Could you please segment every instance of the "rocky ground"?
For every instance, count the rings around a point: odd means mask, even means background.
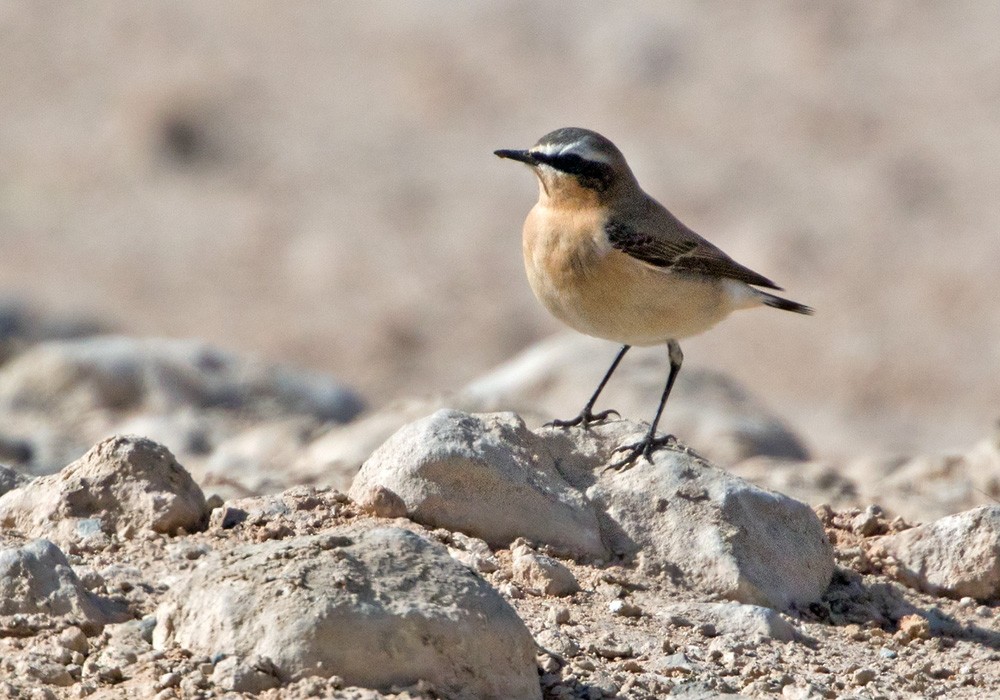
[[[6,467],[0,468],[0,697],[527,698],[783,697],[788,698],[983,698],[1000,692],[1000,508],[992,501],[1000,479],[1000,444],[990,437],[962,454],[834,463],[811,460],[803,441],[746,390],[720,374],[684,373],[666,419],[684,441],[625,471],[606,470],[615,447],[640,435],[642,425],[619,419],[586,430],[541,428],[544,417],[568,414],[595,362],[585,339],[554,337],[446,397],[415,399],[364,413],[360,397],[328,378],[255,361],[197,343],[91,335],[76,331],[12,335],[0,374],[0,442]],[[659,379],[654,355],[639,355],[608,396],[609,403],[634,416]]]

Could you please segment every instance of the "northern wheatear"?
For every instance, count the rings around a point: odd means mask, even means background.
[[[611,467],[623,468],[643,454],[650,462],[653,451],[675,439],[670,435],[657,438],[656,427],[684,358],[677,340],[706,331],[734,311],[763,305],[809,315],[813,309],[756,288],[781,289],[767,278],[735,262],[727,254],[688,228],[641,188],[621,152],[611,141],[595,132],[579,128],[562,128],[547,134],[528,150],[496,150],[496,156],[526,163],[539,179],[539,199],[528,215],[523,228],[523,254],[529,282],[537,298],[556,317],[581,333],[624,344],[582,412],[571,420],[553,420],[549,425],[565,427],[602,421],[617,411],[592,412],[600,393],[631,346],[668,345],[670,370],[657,410],[643,440],[617,448],[627,455]]]

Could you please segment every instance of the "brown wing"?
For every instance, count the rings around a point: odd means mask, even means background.
[[[697,273],[709,276],[730,278],[754,285],[778,290],[782,289],[765,277],[734,261],[721,250],[691,231],[666,210],[658,206],[654,217],[642,217],[639,225],[627,223],[612,216],[605,225],[605,231],[609,241],[613,247],[635,258],[653,266],[676,271]]]

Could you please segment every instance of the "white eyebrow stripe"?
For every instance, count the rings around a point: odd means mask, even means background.
[[[608,164],[612,164],[607,154],[596,150],[584,142],[577,141],[568,144],[550,143],[543,144],[531,149],[532,152],[539,153],[549,156],[556,156],[573,153],[588,161]]]

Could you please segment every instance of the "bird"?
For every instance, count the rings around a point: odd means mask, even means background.
[[[619,352],[580,414],[570,420],[554,420],[545,425],[566,428],[579,425],[585,428],[620,414],[612,409],[593,413],[598,398],[631,346],[667,345],[669,372],[657,409],[643,439],[614,449],[625,456],[608,466],[619,470],[631,467],[641,455],[652,463],[654,451],[676,442],[674,435],[657,436],[657,426],[684,359],[679,340],[705,332],[737,310],[763,306],[806,315],[814,313],[812,308],[771,293],[783,289],[766,277],[737,262],[687,226],[642,189],[621,151],[608,138],[588,129],[567,126],[544,135],[528,150],[504,149],[493,151],[496,156],[526,164],[538,178],[539,197],[523,224],[522,251],[529,284],[540,303],[559,320],[581,333],[622,344]]]

